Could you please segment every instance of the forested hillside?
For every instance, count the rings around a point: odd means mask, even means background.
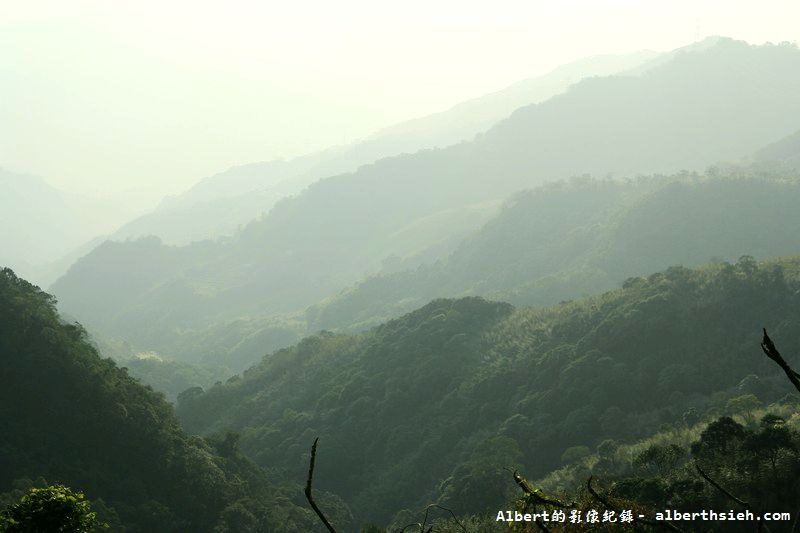
[[[0,375],[4,384],[0,391],[0,493],[47,481],[64,483],[85,492],[93,501],[101,521],[109,524],[115,532],[219,531],[314,531],[317,526],[310,511],[300,507],[303,498],[298,486],[281,487],[268,481],[266,473],[239,454],[235,438],[223,436],[205,439],[188,436],[179,426],[171,406],[157,393],[137,382],[109,359],[102,359],[86,341],[82,327],[62,322],[55,310],[55,299],[5,269],[0,272]],[[347,527],[347,513],[335,513],[338,499],[324,494],[340,525]]]
[[[525,107],[470,143],[386,159],[352,173],[321,180],[295,198],[281,201],[262,219],[251,224],[229,240],[176,248],[149,241],[105,245],[81,260],[52,287],[65,310],[102,335],[126,340],[140,349],[161,351],[174,344],[181,331],[200,330],[225,321],[291,315],[385,267],[387,258],[399,258],[405,267],[445,257],[455,241],[481,225],[499,202],[512,192],[547,181],[585,173],[621,176],[695,168],[747,154],[798,129],[794,118],[800,114],[800,53],[795,46],[754,46],[722,39],[716,45],[679,54],[639,76],[616,76],[590,79],[541,104]],[[142,278],[137,250],[144,247],[153,263],[171,265]],[[104,279],[113,280],[113,291],[107,291]],[[172,259],[192,256],[186,264]],[[276,328],[286,332],[282,318]]]
[[[760,329],[766,325],[796,366],[800,342],[800,258],[761,263],[746,255],[733,264],[723,262],[693,271],[677,265],[657,274],[629,279],[621,289],[587,299],[542,309],[513,309],[510,305],[473,298],[434,301],[418,310],[356,336],[324,332],[268,356],[240,377],[206,391],[190,390],[180,396],[178,414],[189,431],[205,433],[232,430],[240,433],[243,452],[260,464],[283,466],[286,479],[303,479],[307,465],[305,451],[317,435],[325,454],[318,459],[317,484],[343,497],[359,520],[387,523],[402,509],[416,510],[435,500],[463,515],[498,510],[515,489],[505,467],[518,468],[535,478],[580,458],[606,440],[631,442],[683,423],[776,401],[793,390],[781,371],[759,351]],[[629,487],[628,496],[642,494]]]
[[[674,263],[692,267],[712,261],[733,260],[747,254],[762,258],[800,253],[796,236],[800,231],[800,183],[794,173],[760,174],[745,172],[736,175],[732,170],[724,175],[712,170],[713,177],[693,175],[659,176],[622,181],[576,179],[517,194],[479,231],[465,240],[447,259],[413,269],[371,277],[355,287],[308,310],[309,329],[356,328],[375,324],[406,312],[436,297],[478,295],[500,299],[518,305],[547,305],[608,290],[621,284],[626,278],[660,270]]]
[[[755,156],[756,161],[763,164],[772,164],[787,169],[800,170],[800,130],[793,134],[770,145],[758,151]]]

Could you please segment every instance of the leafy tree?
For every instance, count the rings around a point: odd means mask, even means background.
[[[82,492],[75,492],[63,485],[53,485],[42,488],[31,488],[28,493],[23,496],[19,502],[10,506],[0,513],[0,531],[10,533],[29,533],[50,532],[73,533],[88,533],[107,526],[98,522],[96,514]]]
[[[140,383],[112,361],[100,357],[80,325],[64,323],[56,311],[54,298],[14,275],[9,269],[0,270],[0,374],[3,378],[0,395],[0,486],[26,490],[32,485],[42,486],[38,479],[56,479],[68,486],[79,486],[97,504],[94,510],[107,522],[131,532],[211,531],[217,524],[223,525],[229,520],[238,525],[248,524],[251,516],[256,518],[258,528],[274,531],[307,531],[314,521],[291,501],[292,486],[281,487],[270,483],[264,471],[239,453],[236,434],[208,441],[187,435],[180,427],[171,406],[162,396]],[[58,518],[56,503],[71,501],[68,493],[60,489],[48,492],[38,488],[5,517],[15,520],[35,515],[41,519]],[[290,518],[276,528],[272,521],[276,508]],[[89,504],[75,496],[78,509]],[[0,494],[0,502],[6,502],[10,496]],[[37,509],[47,510],[45,514],[32,513]]]

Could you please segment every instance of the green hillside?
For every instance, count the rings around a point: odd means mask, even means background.
[[[621,289],[600,296],[543,309],[520,309],[475,298],[436,300],[418,310],[356,336],[322,333],[268,356],[242,376],[206,391],[192,390],[179,396],[178,416],[189,431],[207,433],[233,429],[241,434],[242,451],[261,465],[281,465],[286,479],[303,479],[309,445],[318,434],[326,457],[318,463],[318,485],[343,497],[359,520],[388,523],[397,512],[437,501],[463,514],[499,509],[515,489],[503,467],[519,467],[533,477],[542,476],[575,458],[567,450],[583,447],[593,449],[607,439],[630,441],[648,437],[667,425],[683,423],[685,413],[717,413],[733,399],[752,393],[759,402],[772,402],[793,391],[780,370],[759,352],[758,339],[763,325],[779,340],[786,354],[800,354],[800,258],[759,264],[747,255],[734,264],[722,263],[695,270],[675,266],[644,278],[630,278]]]
[[[714,177],[690,175],[661,176],[622,181],[580,179],[552,184],[514,196],[489,223],[461,243],[448,258],[426,266],[373,277],[307,311],[310,330],[365,327],[402,314],[436,297],[476,295],[508,301],[517,305],[548,305],[618,287],[628,277],[642,275],[674,265],[697,266],[712,261],[734,261],[743,254],[763,258],[800,253],[796,236],[800,231],[800,183],[794,173],[754,176],[752,172],[736,176],[732,173]]]
[[[702,168],[717,161],[740,157],[797,130],[796,117],[800,115],[800,52],[793,46],[754,46],[722,39],[716,45],[675,55],[672,59],[637,76],[615,76],[585,80],[563,94],[519,110],[471,142],[382,160],[351,173],[320,180],[296,197],[282,201],[231,239],[175,248],[156,243],[128,242],[102,246],[75,264],[52,288],[63,308],[99,334],[128,341],[141,350],[165,351],[183,331],[239,319],[295,313],[382,269],[387,258],[396,256],[414,265],[413,257],[437,258],[431,250],[449,250],[447,244],[478,228],[508,194],[548,181],[586,173],[621,176]],[[168,264],[144,280],[140,273],[144,259],[136,258],[140,247],[154,264]]]
[[[6,270],[0,271],[0,375],[3,385],[0,389],[0,493],[27,487],[42,480],[67,484],[86,493],[101,511],[100,519],[111,523],[113,532],[200,531],[313,531],[317,527],[312,513],[303,507],[299,486],[280,487],[268,481],[266,473],[238,453],[235,438],[222,436],[206,439],[188,436],[179,426],[171,406],[157,393],[132,378],[109,359],[102,359],[88,343],[82,327],[62,322],[55,310],[55,299]],[[323,494],[332,508],[336,509],[337,499]],[[346,526],[345,508],[335,519]]]

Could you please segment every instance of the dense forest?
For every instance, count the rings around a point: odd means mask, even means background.
[[[0,391],[0,493],[0,502],[10,503],[31,487],[60,482],[84,491],[98,514],[99,521],[110,525],[113,531],[147,532],[166,531],[314,531],[316,517],[302,505],[301,485],[278,485],[262,470],[238,452],[236,437],[223,435],[202,438],[189,436],[181,429],[171,407],[159,393],[133,379],[110,359],[102,359],[87,341],[85,332],[79,325],[62,322],[55,310],[55,299],[5,269],[0,272],[0,372],[4,385]],[[337,498],[321,496],[336,510]]]
[[[629,277],[645,275],[677,263],[691,268],[712,261],[734,261],[743,254],[762,258],[800,253],[795,236],[800,232],[800,217],[796,208],[800,200],[800,184],[792,167],[780,166],[768,170],[749,167],[710,170],[708,175],[651,176],[630,180],[596,180],[585,177],[552,184],[514,195],[493,219],[465,240],[448,257],[431,264],[372,277],[342,293],[306,310],[310,330],[343,328],[352,329],[394,318],[436,297],[476,295],[508,301],[516,305],[547,305],[612,289]]]
[[[477,229],[496,212],[497,205],[519,190],[586,173],[598,177],[681,172],[744,157],[798,130],[794,117],[800,115],[800,52],[794,46],[750,46],[742,42],[722,39],[707,47],[682,52],[640,74],[588,78],[546,101],[522,107],[475,139],[447,147],[385,158],[351,172],[319,180],[297,195],[280,200],[264,217],[253,221],[230,238],[176,247],[151,238],[141,241],[104,243],[75,263],[52,287],[65,313],[78,317],[95,334],[127,342],[140,351],[153,350],[176,357],[191,354],[195,338],[224,323],[239,329],[239,339],[254,333],[238,323],[256,318],[275,336],[261,339],[261,352],[235,351],[229,344],[215,347],[220,356],[236,355],[231,366],[240,370],[255,362],[264,350],[285,346],[285,334],[295,334],[292,321],[308,307],[381,270],[394,255],[409,269],[447,256],[464,237]]]
[[[95,207],[30,175],[0,172],[0,533],[36,532],[383,533],[468,533],[556,531],[798,531],[800,525],[800,337],[800,49],[792,43],[753,45],[727,38],[712,38],[668,52],[593,57],[375,133],[357,142],[283,160],[240,165],[205,178],[178,196],[166,196],[152,212],[126,222],[106,239],[83,220]],[[691,522],[656,518],[663,510],[789,513],[774,524]],[[506,523],[505,513],[536,513],[537,519]]]
[[[794,391],[774,364],[760,354],[758,341],[761,326],[767,326],[781,341],[787,353],[800,353],[800,263],[797,259],[759,264],[747,255],[734,264],[724,262],[693,271],[679,266],[644,278],[629,278],[621,289],[599,296],[543,309],[518,309],[476,298],[435,301],[414,312],[356,336],[322,333],[264,358],[260,365],[206,392],[191,389],[179,396],[178,413],[188,431],[204,433],[233,430],[240,434],[242,450],[261,465],[281,464],[288,479],[302,479],[306,464],[303,452],[316,435],[321,435],[327,461],[318,464],[318,485],[344,497],[357,519],[389,523],[401,509],[413,510],[437,501],[461,514],[499,508],[516,489],[503,466],[516,467],[538,478],[608,441],[629,442],[650,436],[667,427],[681,427],[688,412],[698,422],[746,405],[752,408],[775,402]]]
[[[475,298],[437,301],[357,336],[324,332],[264,358],[261,364],[211,390],[188,389],[178,397],[178,415],[186,430],[206,437],[188,437],[163,397],[96,353],[79,325],[63,323],[55,311],[53,298],[4,269],[0,278],[2,371],[9,378],[3,390],[2,412],[2,502],[12,503],[30,488],[56,481],[84,490],[100,521],[116,531],[311,531],[322,527],[303,502],[300,486],[308,466],[308,444],[321,435],[322,450],[316,472],[318,502],[342,531],[370,523],[389,525],[417,519],[432,501],[460,516],[459,521],[439,517],[437,531],[448,531],[462,521],[486,532],[502,527],[491,518],[497,509],[528,505],[506,467],[523,472],[550,494],[575,497],[574,506],[596,507],[582,487],[590,475],[610,499],[645,511],[674,505],[686,510],[725,505],[725,496],[704,480],[694,464],[703,463],[703,475],[736,487],[739,497],[778,510],[787,509],[798,493],[798,396],[779,369],[758,351],[758,332],[766,324],[787,355],[800,353],[800,258],[760,263],[745,255],[734,264],[722,262],[693,271],[679,266],[642,278],[630,278],[620,290],[548,308],[513,309],[512,305]]]

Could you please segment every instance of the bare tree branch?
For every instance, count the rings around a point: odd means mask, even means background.
[[[704,472],[695,460],[694,464],[697,471],[701,476],[705,480],[715,488],[731,500],[748,510],[753,511],[751,505],[747,502],[737,497],[728,491],[719,484]],[[770,530],[766,524],[762,521],[760,521],[758,527],[758,531],[765,530],[769,532]]]
[[[748,510],[752,510],[750,504],[746,502],[735,496],[725,489],[715,481],[711,478],[704,472],[696,461],[694,464],[697,471],[700,475],[704,479],[715,488],[726,496],[730,499],[743,507]]]
[[[458,519],[452,510],[436,503],[432,503],[425,507],[423,521],[420,523],[414,523],[408,524],[399,530],[399,533],[403,533],[410,527],[418,527],[421,533],[430,533],[433,528],[433,524],[426,530],[425,528],[427,524],[430,509],[434,507],[448,512],[464,533],[468,533],[468,531],[464,525]]]
[[[453,521],[459,526],[464,533],[467,533],[467,528],[461,523],[456,515],[452,510],[444,506],[437,503],[430,503],[425,509],[425,515],[422,519],[422,524],[410,524],[405,527],[414,526],[418,526],[420,531],[425,532],[425,526],[428,521],[428,514],[433,507],[446,511],[453,517]],[[434,528],[432,525],[428,531]]]
[[[454,512],[450,509],[440,505],[441,504],[433,503],[426,506],[424,518],[421,529],[423,529],[427,521],[429,510],[434,507],[444,511],[446,511],[450,514],[452,518],[461,529],[465,533],[467,533],[467,529],[458,519]]]
[[[614,506],[605,498],[598,493],[592,486],[593,475],[587,479],[587,488],[590,494],[607,508],[607,509],[612,510],[619,514],[621,511]],[[638,518],[637,521],[649,526],[658,527],[663,527],[679,533],[683,533],[682,530],[670,522],[664,521],[654,521],[642,518]]]
[[[526,479],[521,476],[517,470],[512,471],[506,467],[506,470],[512,472],[513,478],[516,483],[528,497],[536,503],[549,505],[562,508],[574,507],[574,503],[566,503],[553,499],[549,499],[543,496],[540,490],[534,489]]]
[[[610,510],[614,510],[615,508],[609,501],[596,492],[592,485],[593,476],[590,476],[587,480],[587,488],[590,494],[607,508]]]
[[[312,495],[312,487],[313,473],[315,465],[316,451],[319,438],[318,436],[314,442],[311,449],[311,453],[308,476],[305,488],[305,495],[312,508],[329,531],[331,533],[337,533],[333,526],[330,523],[316,504]]]
[[[782,356],[775,346],[773,342],[768,335],[765,327],[763,330],[763,338],[761,344],[761,348],[766,355],[781,367],[790,381],[799,392],[800,390],[800,374],[794,371]]]

